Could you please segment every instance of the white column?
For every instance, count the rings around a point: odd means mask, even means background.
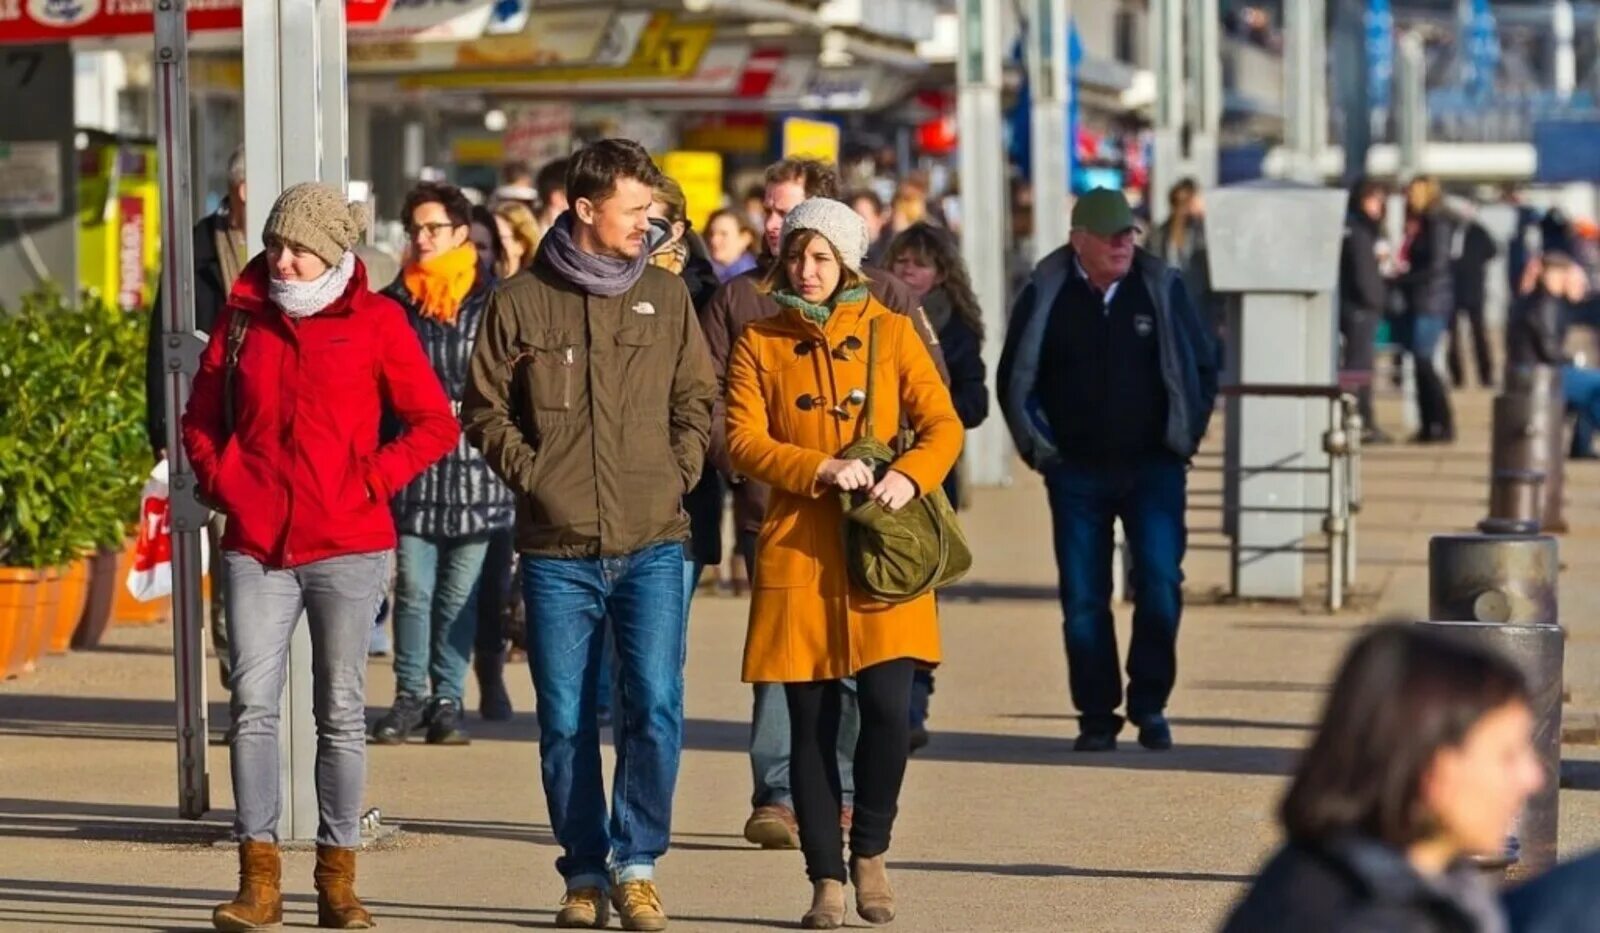
[[[1413,31],[1399,36],[1396,63],[1397,125],[1400,175],[1405,178],[1422,172],[1422,158],[1427,138],[1427,118],[1425,80],[1426,69],[1423,44],[1420,36]]]
[[[1034,0],[1029,31],[1028,56],[1032,94],[1033,231],[1034,260],[1040,260],[1066,242],[1070,227],[1068,206],[1070,187],[1067,171],[1069,147],[1067,117],[1070,91],[1067,33],[1070,14],[1066,0]]]
[[[1007,316],[1006,299],[1007,192],[1002,151],[1000,5],[992,0],[961,0],[961,49],[958,67],[959,166],[962,191],[962,249],[983,314],[986,333],[983,354],[989,373],[997,372]],[[1012,450],[1003,418],[992,418],[967,434],[965,451],[970,478],[975,485],[992,486],[1008,483]],[[991,379],[991,410],[999,411]]]
[[[1168,211],[1167,192],[1185,173],[1181,140],[1187,96],[1185,88],[1184,0],[1151,0],[1149,26],[1152,67],[1156,80],[1156,98],[1148,195],[1151,223],[1157,225],[1165,221]]]
[[[1552,29],[1555,41],[1554,70],[1554,88],[1559,98],[1566,100],[1572,96],[1576,83],[1576,64],[1574,42],[1575,30],[1574,11],[1570,0],[1554,0],[1551,7]]]
[[[1220,15],[1217,0],[1189,0],[1189,71],[1188,84],[1191,90],[1189,119],[1191,172],[1204,189],[1217,185],[1219,139],[1223,110],[1223,101],[1220,32]]]
[[[244,5],[244,34],[246,161],[249,197],[247,211],[252,252],[261,248],[261,231],[270,208],[283,189],[299,182],[322,181],[344,191],[347,183],[346,106],[347,85],[343,4],[337,0],[252,0]],[[278,832],[283,840],[309,840],[316,836],[318,817],[314,778],[316,739],[312,715],[311,646],[308,627],[303,617],[291,640],[289,670],[283,700],[280,739],[283,809]]]
[[[1306,181],[1316,181],[1316,164],[1326,137],[1326,111],[1324,70],[1326,33],[1323,0],[1285,0],[1284,101],[1286,145],[1291,157],[1291,177]]]

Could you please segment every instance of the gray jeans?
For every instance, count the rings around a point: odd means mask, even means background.
[[[230,746],[232,778],[236,803],[235,836],[240,840],[276,841],[281,807],[279,740],[280,702],[286,678],[290,637],[303,611],[308,619],[312,645],[313,709],[317,730],[316,783],[320,820],[317,843],[350,848],[359,845],[359,821],[365,781],[365,675],[372,622],[389,580],[390,551],[337,557],[286,570],[269,569],[250,556],[228,551],[224,556],[230,603],[227,619],[232,675]]]

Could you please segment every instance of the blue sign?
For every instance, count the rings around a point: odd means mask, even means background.
[[[1472,0],[1470,15],[1463,25],[1461,43],[1463,49],[1461,83],[1469,97],[1480,101],[1492,95],[1501,52],[1496,21],[1486,0]]]
[[[1370,105],[1376,109],[1388,110],[1391,106],[1395,65],[1395,42],[1393,17],[1389,0],[1369,0],[1364,20],[1368,70],[1368,93]]]

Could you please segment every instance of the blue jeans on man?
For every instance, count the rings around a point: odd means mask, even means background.
[[[1594,457],[1593,442],[1594,431],[1600,424],[1600,370],[1568,364],[1562,371],[1562,388],[1567,409],[1576,414],[1577,418],[1571,449],[1571,456],[1578,458],[1590,458]]]
[[[522,565],[523,591],[527,606],[529,653],[540,731],[541,775],[553,832],[563,851],[556,864],[570,891],[587,887],[608,888],[612,874],[618,883],[653,878],[655,861],[668,849],[672,806],[683,737],[684,578],[682,544],[665,542],[617,557],[565,559],[524,556]],[[614,633],[616,654],[615,771],[608,827],[596,713],[601,672],[609,665],[602,633],[608,628]]]
[[[1163,713],[1176,677],[1176,637],[1181,613],[1182,561],[1186,545],[1185,512],[1186,465],[1173,457],[1159,455],[1124,465],[1058,465],[1045,473],[1058,567],[1071,697],[1085,733],[1116,734],[1124,721],[1117,714],[1123,694],[1112,608],[1113,522],[1120,517],[1130,546],[1135,607],[1128,661],[1127,715],[1135,723]]]
[[[451,699],[460,705],[465,692],[466,678],[478,632],[478,594],[490,541],[489,535],[462,537],[429,537],[401,534],[397,549],[398,570],[394,608],[394,665],[398,694],[420,698]]]

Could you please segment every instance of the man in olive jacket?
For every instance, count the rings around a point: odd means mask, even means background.
[[[553,831],[564,852],[556,864],[566,883],[558,926],[602,926],[614,902],[627,929],[664,930],[667,921],[653,880],[654,862],[666,851],[682,738],[684,628],[682,562],[689,524],[679,502],[702,472],[716,381],[687,290],[679,277],[647,263],[648,212],[661,174],[643,149],[629,140],[603,140],[572,157],[566,181],[571,207],[546,234],[530,274],[513,278],[495,294],[475,347],[462,414],[466,435],[515,494],[530,660],[537,700],[543,784]],[[613,627],[622,707],[617,717],[614,813],[608,828],[596,716],[597,682],[604,659],[602,630],[608,619]]]

